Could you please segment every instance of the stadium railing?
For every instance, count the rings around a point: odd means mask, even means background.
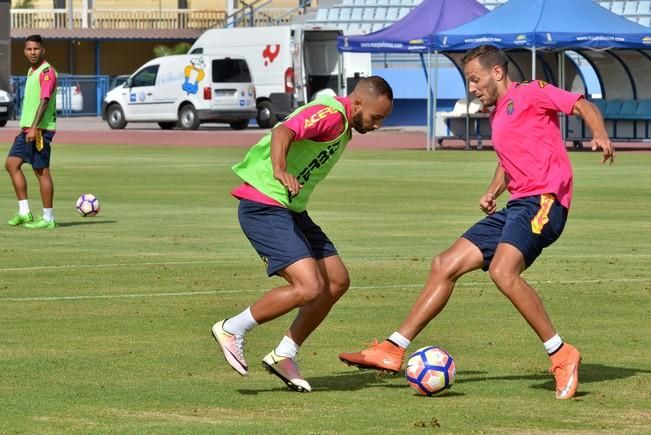
[[[108,91],[109,77],[105,75],[66,75],[60,74],[57,78],[57,89],[59,94],[57,98],[60,102],[57,106],[60,108],[57,112],[59,117],[86,116],[101,116],[103,99]],[[15,93],[15,117],[19,118],[21,112],[26,80],[26,76],[13,76],[11,79],[13,88]],[[73,90],[79,90],[78,94],[73,97]]]

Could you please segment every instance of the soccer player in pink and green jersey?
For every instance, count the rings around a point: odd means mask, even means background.
[[[246,333],[257,325],[267,322],[298,308],[298,314],[278,346],[263,358],[263,365],[271,373],[277,376],[293,391],[310,392],[312,387],[302,376],[296,363],[296,356],[300,346],[325,318],[332,307],[349,287],[349,274],[334,245],[307,213],[306,206],[315,186],[325,178],[340,157],[352,136],[352,129],[363,134],[379,128],[392,109],[393,93],[388,83],[379,76],[361,79],[347,97],[324,96],[298,109],[274,128],[250,149],[242,161],[232,168],[244,182],[231,193],[240,200],[238,215],[242,230],[264,262],[268,276],[278,275],[287,281],[287,285],[271,289],[253,304],[235,316],[216,322],[212,328],[212,333],[230,366],[243,376],[248,374],[248,367],[244,355],[244,338]]]
[[[604,122],[598,109],[580,95],[564,91],[542,81],[515,83],[508,77],[508,58],[496,46],[484,45],[469,51],[463,59],[464,71],[471,93],[487,107],[496,106],[491,114],[492,142],[498,158],[498,165],[491,183],[479,202],[480,209],[488,215],[465,232],[453,245],[433,259],[429,277],[421,294],[400,327],[384,341],[360,352],[339,354],[342,362],[360,367],[399,372],[407,346],[446,305],[457,280],[467,273],[480,268],[488,272],[493,282],[517,309],[539,337],[551,361],[550,371],[555,375],[557,399],[572,398],[577,389],[580,354],[576,348],[562,340],[553,325],[535,289],[522,278],[521,273],[532,264],[545,248],[559,238],[564,228],[572,198],[572,167],[560,133],[558,112],[581,116],[593,133],[593,149],[603,149],[603,162],[614,162],[614,148],[606,132]],[[497,211],[496,199],[506,190],[512,194],[504,209]]]
[[[27,73],[27,77],[20,121],[21,132],[15,139],[5,163],[5,167],[9,174],[17,197],[19,209],[15,216],[8,221],[9,225],[14,226],[22,225],[28,228],[47,228],[51,229],[56,227],[53,212],[53,201],[54,187],[50,172],[51,143],[56,129],[56,108],[57,74],[55,70],[45,59],[45,49],[40,35],[31,35],[26,38],[24,53],[31,66]],[[34,221],[29,205],[27,191],[27,182],[21,168],[24,162],[30,164],[38,180],[43,208],[42,217]]]

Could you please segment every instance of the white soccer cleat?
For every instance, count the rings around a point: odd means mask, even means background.
[[[262,362],[266,370],[271,374],[273,374],[280,378],[291,390],[299,392],[311,392],[311,386],[302,376],[294,359],[285,357],[278,356],[274,350],[265,356]]]
[[[214,338],[220,346],[226,360],[233,369],[243,376],[248,375],[248,367],[244,355],[244,337],[240,337],[229,333],[222,328],[226,320],[222,320],[214,324],[211,329]]]

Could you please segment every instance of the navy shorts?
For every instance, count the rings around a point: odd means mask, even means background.
[[[283,207],[266,205],[242,199],[239,204],[238,215],[242,230],[266,265],[268,277],[274,275],[300,259],[312,257],[317,260],[337,254],[336,248],[319,226],[315,224],[306,212],[297,213]]]
[[[525,267],[529,267],[541,253],[543,249],[550,245],[560,237],[566,223],[568,211],[553,195],[545,194],[516,199],[508,202],[505,208],[477,222],[461,236],[477,246],[482,252],[484,259],[483,271],[488,269],[499,243],[507,243],[514,246],[524,255]]]
[[[21,133],[16,137],[8,155],[14,157],[21,158],[23,162],[31,165],[33,169],[40,169],[49,168],[50,164],[51,146],[51,142],[54,136],[54,132],[45,130],[42,132],[43,140],[43,148],[41,151],[37,151],[35,141],[29,142],[25,141],[25,133],[21,131]]]

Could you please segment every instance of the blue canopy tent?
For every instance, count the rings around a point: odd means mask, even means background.
[[[648,51],[651,47],[651,29],[635,23],[609,11],[591,0],[509,0],[508,2],[476,20],[451,29],[438,32],[434,37],[430,49],[448,52],[462,52],[482,44],[492,44],[504,49],[523,49],[531,51],[531,79],[536,78],[536,68],[537,52],[558,51],[558,83],[565,84],[563,50],[571,49],[581,54],[594,68],[599,78],[602,94],[606,94],[604,78],[613,89],[612,93],[620,98],[623,93],[632,98],[651,95],[646,89],[651,83],[651,78],[645,73],[651,66],[651,56]],[[627,49],[624,55],[622,49]]]
[[[465,51],[481,44],[491,44],[504,48],[554,49],[575,48],[591,48],[595,49],[618,48],[651,48],[651,29],[635,23],[600,6],[592,0],[509,0],[508,2],[482,17],[471,22],[436,34],[431,48],[443,51]]]
[[[432,98],[431,73],[431,52],[434,51],[436,61],[438,53],[436,49],[432,49],[435,34],[440,31],[452,28],[468,22],[487,13],[487,9],[475,0],[425,0],[399,21],[379,31],[365,35],[343,36],[338,37],[338,49],[343,52],[386,52],[417,53],[421,55],[421,61],[426,72],[428,83],[427,123],[428,129],[427,146],[429,150],[432,129],[431,122]],[[424,52],[428,54],[427,67],[423,56]],[[434,113],[436,110],[436,99],[434,98]],[[437,88],[436,78],[433,89]]]
[[[438,32],[459,26],[483,15],[489,11],[475,0],[425,0],[407,15],[386,28],[366,35],[340,36],[338,40],[338,47],[341,52],[374,52],[378,53],[397,52],[428,53],[433,42],[433,36]]]

